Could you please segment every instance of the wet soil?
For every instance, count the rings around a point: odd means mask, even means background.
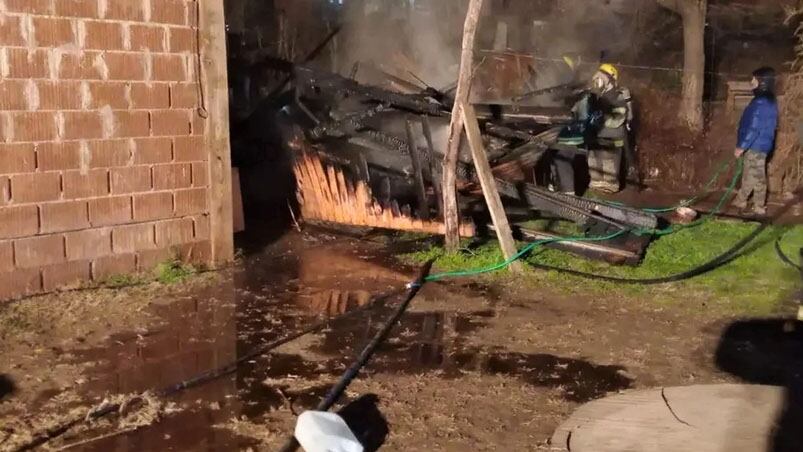
[[[562,295],[514,282],[461,280],[427,285],[387,341],[349,389],[338,408],[363,441],[386,450],[541,450],[555,427],[580,403],[632,388],[729,381],[733,378],[717,369],[714,356],[722,332],[733,319],[650,304],[649,300],[623,300]],[[79,325],[49,328],[60,324],[57,316],[42,316],[36,333],[25,329],[5,335],[0,355],[0,449],[9,448],[35,416],[89,407],[105,397],[167,387],[233,361],[257,348],[323,319],[335,317],[370,303],[375,295],[395,291],[412,279],[416,271],[393,262],[387,243],[311,233],[290,233],[208,283],[179,288],[94,294],[106,300]],[[387,303],[332,322],[330,327],[253,358],[221,378],[170,397],[171,408],[136,430],[115,434],[115,425],[101,425],[59,438],[52,445],[80,444],[71,450],[276,450],[290,434],[296,414],[315,406],[391,313],[398,295]],[[41,311],[43,302],[58,311],[59,297],[25,301]],[[138,314],[124,316],[125,305]]]

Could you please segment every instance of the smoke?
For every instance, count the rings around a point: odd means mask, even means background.
[[[346,45],[341,46],[341,57],[345,64],[341,66],[341,72],[346,72],[356,63],[371,63],[405,79],[415,80],[411,73],[433,87],[441,88],[456,81],[459,63],[459,33],[457,24],[462,24],[463,17],[459,14],[451,14],[449,18],[442,15],[446,11],[464,11],[463,1],[454,2],[395,0],[353,0],[346,3],[343,22],[344,28],[342,34],[345,38]]]

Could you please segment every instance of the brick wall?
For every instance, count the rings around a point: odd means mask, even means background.
[[[202,118],[198,68],[202,61],[195,50],[202,37],[196,36],[198,5],[194,0],[0,0],[0,299],[52,290],[84,280],[103,280],[112,275],[147,269],[177,253],[186,259],[207,262],[210,258],[210,173],[205,132],[209,120]]]

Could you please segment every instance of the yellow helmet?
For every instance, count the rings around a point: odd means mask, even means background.
[[[602,64],[599,69],[599,71],[608,75],[615,81],[618,81],[619,77],[619,72],[617,68],[611,64]]]

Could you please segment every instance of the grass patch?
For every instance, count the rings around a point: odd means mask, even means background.
[[[655,286],[648,286],[597,281],[553,271],[533,270],[526,279],[572,293],[649,298],[657,302],[681,303],[688,306],[716,306],[728,311],[761,315],[776,312],[781,304],[790,300],[801,280],[797,271],[780,261],[774,249],[774,241],[783,235],[782,247],[789,256],[798,256],[797,250],[803,245],[803,226],[770,226],[742,250],[738,257],[722,267],[688,280]],[[527,261],[609,276],[638,279],[663,277],[684,272],[707,262],[724,252],[755,230],[757,224],[715,220],[656,239],[650,246],[642,264],[637,267],[615,266],[578,257],[568,253],[544,248],[537,249],[526,257]],[[404,256],[404,259],[419,262],[436,257],[436,267],[440,272],[481,268],[497,264],[503,260],[496,242],[490,242],[455,254],[445,254],[441,248],[435,247]],[[504,272],[499,272],[500,277],[510,277]]]
[[[164,284],[173,284],[181,282],[199,271],[194,266],[187,264],[185,264],[178,259],[171,259],[171,260],[161,263],[153,270],[157,281]]]

